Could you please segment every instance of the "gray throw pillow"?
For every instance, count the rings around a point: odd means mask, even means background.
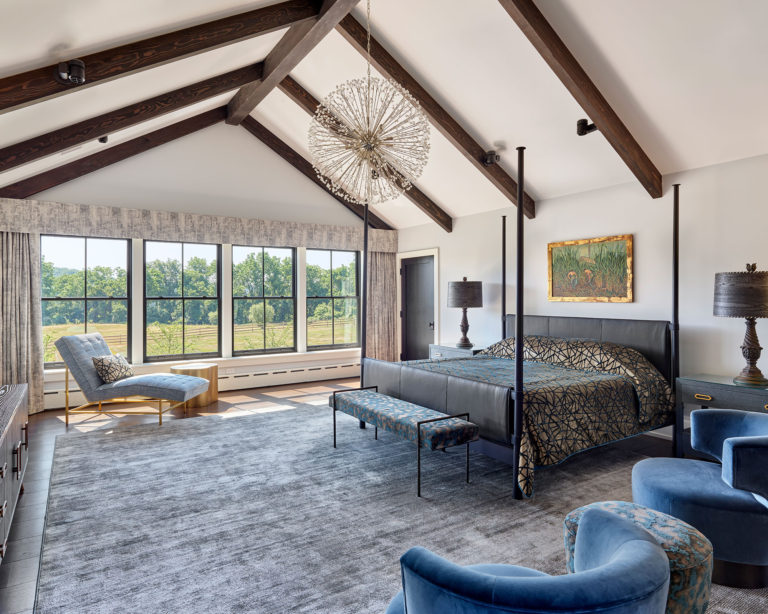
[[[95,357],[92,358],[94,366],[100,378],[106,383],[111,383],[134,375],[132,368],[125,358],[120,354]]]

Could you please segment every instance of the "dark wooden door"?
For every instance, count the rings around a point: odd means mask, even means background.
[[[415,360],[429,357],[429,344],[434,343],[434,256],[423,256],[405,259],[401,261],[401,290],[402,304],[401,311],[402,347],[401,360]]]

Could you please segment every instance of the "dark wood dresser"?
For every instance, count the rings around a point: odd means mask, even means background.
[[[28,411],[28,388],[26,384],[0,386],[0,538],[0,559],[5,556],[9,532],[19,496],[23,490],[23,480],[28,458],[29,434]]]

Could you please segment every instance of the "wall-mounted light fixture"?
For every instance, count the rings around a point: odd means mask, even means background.
[[[494,164],[499,162],[500,156],[493,150],[491,150],[486,152],[485,151],[482,161],[485,166],[491,166]]]
[[[66,85],[77,86],[85,83],[85,65],[83,61],[78,59],[74,59],[66,62],[62,62],[58,64],[55,75],[56,81]]]
[[[577,121],[577,135],[583,136],[597,130],[596,124],[590,122],[586,119],[581,119]]]

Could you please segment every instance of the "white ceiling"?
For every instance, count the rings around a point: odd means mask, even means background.
[[[768,57],[768,2],[761,0],[627,0],[540,0],[536,3],[663,174],[768,153],[768,79],[764,78]],[[373,0],[372,32],[390,51],[485,148],[503,149],[501,165],[515,176],[516,146],[525,144],[527,189],[537,199],[546,199],[636,180],[599,132],[578,138],[574,123],[585,114],[496,0],[469,1],[463,0]],[[206,0],[135,0],[130,3],[68,0],[65,8],[56,0],[0,0],[0,77],[270,4],[270,0],[251,2],[219,0],[214,11]],[[0,146],[4,146],[263,59],[283,33],[276,32],[12,111],[0,115]],[[417,185],[454,218],[509,206],[509,201],[434,128],[430,161]],[[364,59],[336,32],[332,32],[291,74],[317,98],[322,98],[341,81],[364,74]],[[228,94],[112,135],[107,145],[94,142],[0,174],[0,186],[14,182],[226,102]],[[304,156],[310,117],[280,92],[273,92],[252,114]],[[379,215],[400,228],[429,222],[407,198],[376,208]],[[358,19],[364,20],[364,4],[354,10]]]

